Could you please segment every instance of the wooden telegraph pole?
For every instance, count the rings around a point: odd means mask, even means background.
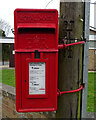
[[[59,66],[58,83],[58,87],[60,90],[61,91],[67,91],[77,89],[81,86],[82,82],[82,75],[83,57],[83,45],[76,45],[74,46],[70,46],[65,49],[61,50],[59,50]],[[84,23],[83,25],[84,15],[84,3],[82,2],[60,2],[60,13],[59,30],[59,43],[64,43],[67,41],[68,43],[77,41],[77,39],[83,39],[83,29]],[[76,93],[63,94],[62,96],[58,97],[58,108],[56,113],[56,117],[59,118],[80,118],[81,112],[81,91]]]

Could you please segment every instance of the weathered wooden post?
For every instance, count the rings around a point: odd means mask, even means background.
[[[59,50],[59,69],[58,82],[58,86],[61,91],[65,91],[72,90],[76,89],[80,87],[82,83],[82,75],[83,57],[83,45],[78,45],[74,46],[69,46],[67,49]],[[69,43],[73,41],[75,43],[78,38],[79,40],[83,38],[83,29],[84,23],[83,25],[84,15],[84,3],[82,2],[60,2],[60,14],[59,31],[59,43],[66,42],[67,40],[65,39],[69,39],[68,40]],[[81,100],[81,92],[79,92],[77,93],[64,94],[60,97],[58,97],[58,107],[56,115],[57,118],[80,118],[80,114],[81,114],[80,110]]]

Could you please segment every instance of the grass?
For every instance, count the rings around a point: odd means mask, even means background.
[[[88,88],[87,103],[87,112],[96,112],[96,103],[93,101],[96,101],[96,90],[95,88],[96,84],[96,73],[88,73]],[[2,81],[0,81],[1,82],[4,84],[5,84],[15,87],[15,70],[13,69],[3,69],[2,72]],[[1,69],[0,71],[1,73]],[[93,90],[95,89],[95,91]]]
[[[94,110],[96,113],[96,74],[95,72],[94,79],[94,88],[95,86],[94,91]]]
[[[1,82],[4,84],[9,85],[15,87],[15,69],[2,69],[2,82],[0,79],[0,83]]]
[[[96,73],[88,73],[88,88],[87,101],[87,112],[96,112],[96,102],[95,104],[96,96],[96,88],[95,90],[96,82]]]

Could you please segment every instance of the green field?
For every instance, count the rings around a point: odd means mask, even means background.
[[[2,83],[5,84],[15,87],[15,69],[2,69]],[[1,81],[0,80],[0,82],[1,82]]]
[[[87,97],[88,95],[87,100],[87,112],[96,112],[96,108],[95,110],[96,107],[96,104],[94,104],[95,102],[93,101],[96,101],[96,88],[95,90],[96,82],[96,73],[88,73],[88,93]],[[5,84],[15,87],[15,70],[13,69],[3,69],[2,72],[2,81],[0,81],[1,82],[4,84]]]
[[[96,112],[96,106],[95,102],[96,98],[96,88],[95,90],[96,82],[96,73],[88,73],[88,89],[87,102],[87,111],[90,112]]]

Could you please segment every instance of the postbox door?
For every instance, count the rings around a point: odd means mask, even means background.
[[[26,54],[27,53],[23,54],[22,52],[21,59],[22,63],[23,61],[22,66],[22,103],[21,101],[22,105],[22,108],[29,108],[30,110],[30,107],[32,112],[32,109],[36,111],[38,111],[38,107],[40,111],[41,108],[41,111],[45,109],[45,110],[49,111],[50,110],[56,110],[57,106],[57,91],[56,93],[57,87],[57,80],[56,76],[57,77],[55,73],[56,73],[57,69],[56,62],[56,58],[58,58],[58,55],[55,53],[52,54],[52,53],[43,54],[44,58],[40,59],[35,59],[33,58],[32,60],[32,53]],[[46,93],[41,94],[37,94],[38,92],[35,94],[35,92],[32,94],[29,93],[29,88],[30,90],[29,86],[30,82],[29,84],[29,79],[30,75],[29,77],[30,72],[29,74],[30,68],[30,64],[36,64],[34,63],[38,63],[38,65],[42,63],[43,64],[43,68],[45,65],[45,68],[44,67],[43,69],[43,73],[45,69],[45,92]],[[37,78],[38,80],[38,75]],[[33,76],[34,78],[34,75]],[[31,87],[32,89],[32,86]],[[44,86],[43,87],[44,89]]]
[[[44,53],[40,53],[40,59],[35,59],[34,57],[35,53],[32,53],[32,57],[33,58],[29,59],[30,58],[26,59],[26,76],[27,74],[26,79],[26,88],[27,98],[47,98],[48,96],[48,60],[46,59],[41,58],[43,57],[42,54]]]

